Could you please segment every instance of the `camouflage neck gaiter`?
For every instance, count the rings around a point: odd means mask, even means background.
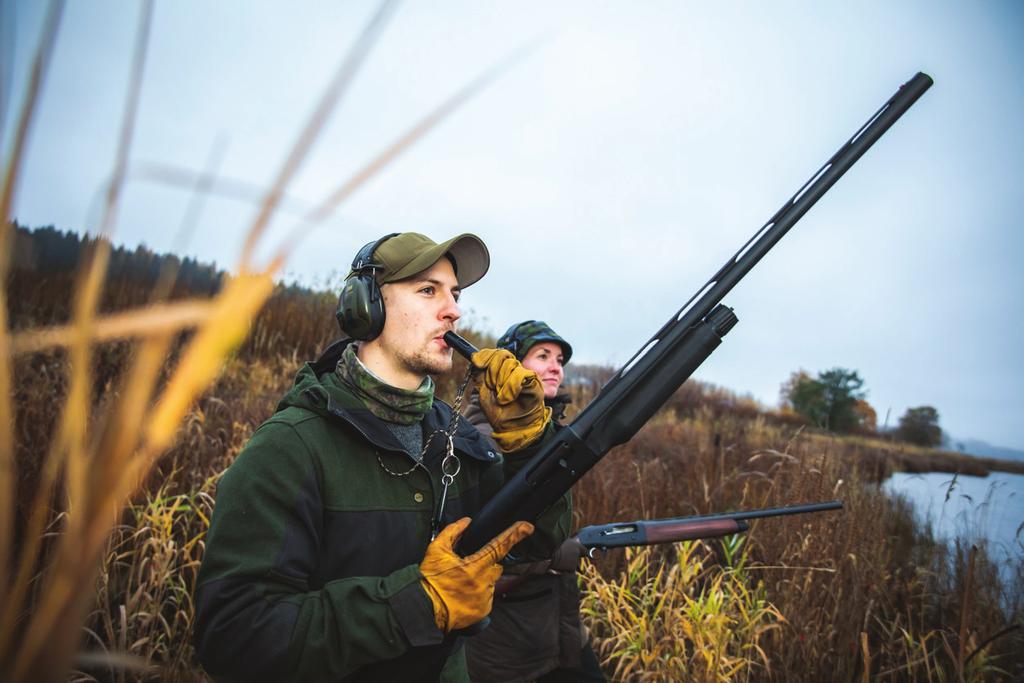
[[[373,415],[385,421],[403,425],[409,425],[419,422],[431,408],[434,394],[434,384],[430,376],[426,377],[418,389],[412,391],[390,386],[367,369],[356,355],[356,343],[351,343],[345,349],[336,367],[336,372],[339,378],[364,404]]]

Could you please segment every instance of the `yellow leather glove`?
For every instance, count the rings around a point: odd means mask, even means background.
[[[462,559],[455,551],[454,546],[470,522],[470,518],[465,517],[445,527],[428,546],[420,568],[423,577],[421,584],[433,604],[436,626],[445,633],[465,628],[480,621],[491,612],[495,583],[502,573],[502,568],[498,563],[514,545],[533,532],[533,525],[523,521],[515,523],[474,554]]]
[[[551,409],[544,404],[544,395],[542,383],[534,372],[524,368],[511,352],[503,349],[482,349],[472,355],[472,365],[483,372],[479,382],[480,405],[493,429],[492,437],[504,452],[515,452],[531,444],[540,437],[551,416]]]

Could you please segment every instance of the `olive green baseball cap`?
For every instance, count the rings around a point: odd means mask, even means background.
[[[403,280],[429,268],[447,254],[451,257],[460,287],[465,288],[482,278],[489,268],[489,253],[483,241],[474,234],[464,233],[438,244],[425,235],[413,232],[404,232],[384,240],[372,254],[373,263],[378,266],[375,270],[378,283],[382,284]]]

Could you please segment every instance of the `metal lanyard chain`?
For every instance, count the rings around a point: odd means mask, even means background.
[[[460,470],[460,461],[454,453],[453,436],[459,422],[461,406],[464,394],[472,375],[472,365],[467,369],[467,376],[457,391],[453,406],[453,414],[446,430],[435,430],[429,434],[413,466],[404,472],[397,472],[389,468],[385,463],[379,452],[377,454],[378,463],[382,469],[390,475],[396,477],[405,477],[412,473],[416,468],[422,464],[434,436],[440,433],[447,437],[446,454],[442,464],[442,482],[445,486],[445,492]],[[454,465],[454,471],[448,472]],[[442,508],[443,506],[444,496],[442,496]]]
[[[448,428],[444,432],[446,439],[446,452],[441,464],[442,478],[441,476],[442,491],[439,505],[432,526],[431,541],[435,538],[440,530],[449,487],[454,481],[461,469],[461,462],[455,453],[453,440],[461,415],[461,407],[465,391],[471,379],[473,367],[471,363],[467,368],[465,379],[458,388],[452,407],[452,414]],[[430,435],[421,455],[421,461],[425,456],[427,447],[437,430]]]
[[[448,433],[447,437],[446,454],[441,464],[442,478],[441,476],[442,490],[440,501],[432,528],[432,540],[435,538],[440,529],[449,486],[454,482],[455,477],[461,469],[461,463],[458,457],[455,455],[452,435]]]
[[[461,462],[455,453],[453,440],[461,415],[461,408],[465,392],[472,377],[473,366],[469,364],[464,381],[458,388],[453,402],[451,419],[447,428],[443,430],[435,430],[429,434],[414,465],[404,472],[396,472],[387,467],[378,451],[377,458],[382,469],[390,475],[397,477],[405,477],[412,473],[417,467],[422,465],[434,436],[443,433],[446,439],[445,454],[441,464],[441,473],[442,492],[436,514],[432,520],[431,541],[435,538],[440,531],[448,490],[461,470]]]

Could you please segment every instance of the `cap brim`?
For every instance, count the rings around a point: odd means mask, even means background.
[[[431,267],[446,254],[450,253],[455,262],[459,286],[464,289],[482,278],[489,268],[489,253],[483,242],[473,234],[465,233],[441,243],[423,252],[388,277],[388,281],[396,281],[410,277]]]

